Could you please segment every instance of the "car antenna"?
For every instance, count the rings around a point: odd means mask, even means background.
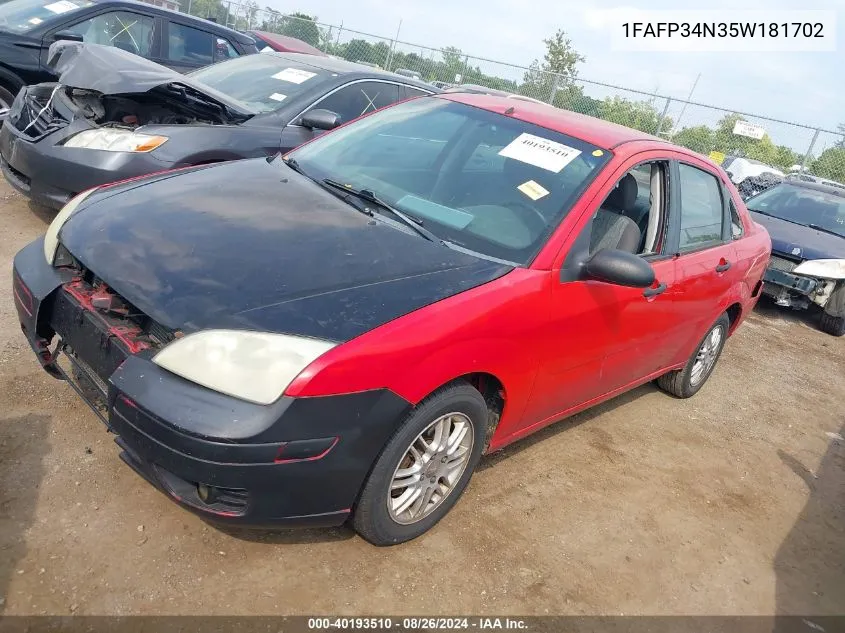
[[[506,111],[505,109],[504,115],[512,115],[515,111],[515,110],[514,106],[510,106]]]

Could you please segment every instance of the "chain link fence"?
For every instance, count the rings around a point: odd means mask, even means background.
[[[435,48],[391,38],[346,28],[341,24],[322,23],[302,14],[286,15],[276,11],[259,9],[257,4],[215,0],[182,0],[184,10],[239,30],[257,29],[294,37],[315,46],[329,55],[415,77],[442,87],[459,84],[472,84],[523,95],[566,109],[610,121],[656,135],[722,162],[726,156],[744,157],[772,166],[783,172],[799,172],[845,183],[845,125],[835,130],[773,118],[580,78],[572,78],[545,72],[538,65],[524,66],[470,55],[455,47]]]

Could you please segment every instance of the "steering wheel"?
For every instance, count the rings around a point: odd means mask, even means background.
[[[546,229],[548,226],[548,219],[534,207],[522,202],[516,201],[509,201],[501,204],[506,208],[511,209],[533,218],[535,216],[541,221],[541,231]]]

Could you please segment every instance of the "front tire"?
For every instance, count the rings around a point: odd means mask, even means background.
[[[684,368],[667,373],[657,379],[657,385],[663,390],[679,398],[688,398],[696,394],[709,378],[722,352],[729,328],[730,322],[727,314],[723,313],[711,327],[703,338]]]
[[[6,88],[0,84],[0,113],[10,108],[16,96]]]
[[[822,314],[820,318],[819,326],[822,331],[828,334],[839,337],[845,335],[845,317],[839,317],[831,315],[826,309]]]
[[[398,544],[422,535],[446,515],[464,491],[479,460],[485,444],[488,409],[481,393],[465,382],[456,382],[435,391],[410,412],[379,456],[364,486],[354,513],[353,527],[364,539],[377,546]]]

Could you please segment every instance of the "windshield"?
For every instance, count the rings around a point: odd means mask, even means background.
[[[0,5],[0,30],[21,34],[25,33],[35,28],[44,22],[63,14],[68,14],[83,7],[90,6],[94,2],[82,0],[60,0],[56,1],[32,0],[11,0]]]
[[[191,77],[247,105],[253,110],[260,113],[268,112],[279,108],[285,100],[302,92],[318,83],[331,74],[326,70],[290,61],[279,55],[271,53],[262,55],[248,55],[209,66],[189,74]]]
[[[747,200],[746,205],[748,209],[806,226],[813,225],[845,237],[845,197],[814,189],[793,186],[783,183],[767,190]]]
[[[425,227],[441,239],[482,255],[522,265],[529,262],[581,193],[611,157],[610,153],[573,137],[499,114],[438,98],[419,98],[388,108],[305,145],[291,154],[304,173],[317,180],[329,178],[354,188],[368,190],[406,214],[421,220]]]

